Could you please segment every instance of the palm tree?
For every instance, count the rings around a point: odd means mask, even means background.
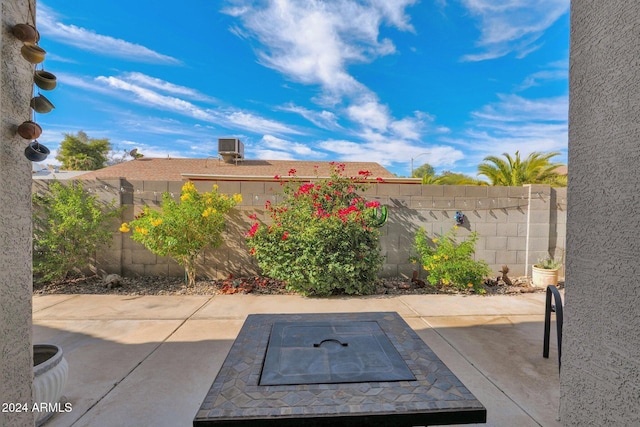
[[[563,179],[555,170],[563,164],[550,162],[550,159],[560,154],[559,152],[544,153],[534,152],[528,155],[526,159],[521,160],[519,151],[516,151],[515,157],[511,157],[508,153],[502,153],[506,160],[495,156],[489,156],[484,158],[483,162],[478,167],[478,175],[485,175],[490,181],[491,185],[516,186],[520,186],[524,184],[548,184],[554,186],[560,186],[566,182],[566,178]]]

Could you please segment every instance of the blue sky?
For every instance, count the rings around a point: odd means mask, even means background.
[[[446,170],[475,174],[477,166],[486,155],[538,151],[561,151],[558,161],[566,162],[567,146],[569,23],[569,0],[224,0],[98,2],[71,0],[60,2],[38,1],[37,26],[41,34],[40,46],[48,52],[43,67],[58,77],[57,89],[44,93],[57,107],[50,113],[35,116],[45,133],[38,139],[53,151],[47,163],[52,161],[64,133],[86,132],[91,138],[108,138],[119,152],[136,148],[148,157],[216,157],[218,137],[238,137],[244,142],[246,158],[339,161],[377,161],[399,176],[409,176],[412,157],[416,167],[427,161],[439,171]]]

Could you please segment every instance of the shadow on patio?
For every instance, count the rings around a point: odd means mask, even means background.
[[[556,347],[553,338],[549,360],[542,357],[544,299],[539,297],[507,297],[405,296],[401,297],[313,299],[294,296],[263,296],[239,295],[207,297],[126,297],[67,295],[34,297],[34,343],[51,342],[62,346],[70,368],[69,379],[62,395],[73,407],[72,412],[56,414],[45,426],[136,426],[147,425],[170,426],[189,426],[223,362],[248,313],[397,311],[404,319],[487,408],[489,426],[558,426],[559,383]]]

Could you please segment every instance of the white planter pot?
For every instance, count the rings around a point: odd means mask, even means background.
[[[558,286],[558,269],[546,269],[533,266],[532,269],[532,286],[545,288],[549,285]]]
[[[61,348],[59,346],[51,344],[36,344],[33,346],[34,358],[34,377],[33,392],[34,404],[43,410],[38,410],[36,418],[36,426],[40,426],[53,415],[55,409],[59,401],[68,376],[68,365]]]

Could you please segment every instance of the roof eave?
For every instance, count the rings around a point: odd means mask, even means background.
[[[269,182],[292,181],[296,180],[301,181],[308,181],[329,178],[328,176],[298,176],[294,177],[288,176],[284,176],[276,178],[275,176],[243,175],[202,174],[192,173],[181,173],[180,175],[185,179],[196,181],[246,181]],[[422,182],[421,178],[386,177],[382,179],[382,183],[411,184],[421,184]],[[370,180],[371,183],[377,183],[380,181],[374,180]]]

